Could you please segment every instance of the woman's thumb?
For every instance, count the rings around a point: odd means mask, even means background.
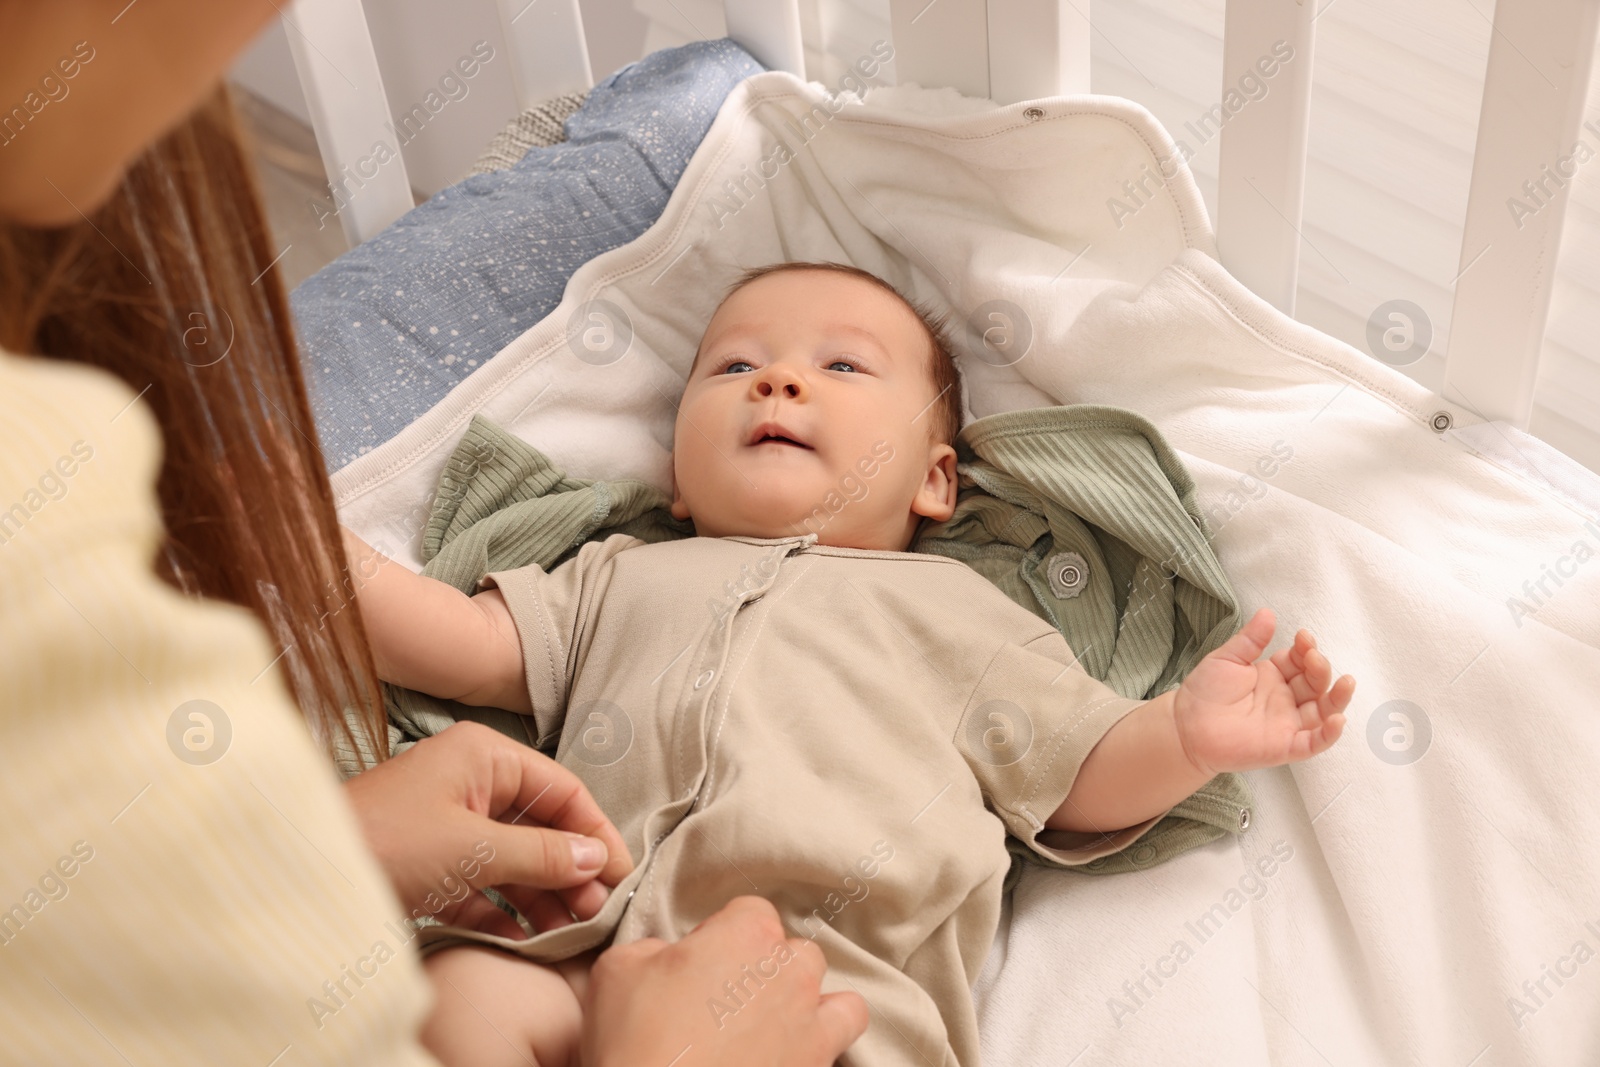
[[[519,885],[537,889],[564,889],[580,885],[597,877],[608,857],[607,845],[598,839],[555,829],[496,824],[486,835],[495,854],[483,866],[482,885]]]

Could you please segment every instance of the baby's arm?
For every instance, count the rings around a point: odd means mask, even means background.
[[[470,705],[497,707],[529,714],[533,711],[524,674],[522,648],[512,617],[499,589],[489,589],[470,597],[443,582],[414,573],[375,550],[347,528],[342,528],[345,550],[357,588],[357,601],[380,678],[404,687]]]
[[[1109,834],[1166,812],[1218,774],[1299,762],[1328,748],[1341,733],[1356,680],[1347,674],[1329,689],[1333,671],[1308,631],[1299,631],[1292,646],[1261,662],[1255,662],[1272,638],[1274,623],[1270,612],[1263,608],[1230,640],[1202,660],[1179,687],[1131,710],[1109,730],[1087,756],[1063,804],[1045,823],[1051,829]]]

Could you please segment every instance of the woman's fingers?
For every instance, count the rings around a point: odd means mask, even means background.
[[[541,933],[592,918],[599,912],[609,894],[605,886],[592,881],[577,887],[556,891],[530,888],[513,884],[501,884],[493,887],[525,918],[535,931]],[[514,922],[509,925],[497,924],[498,929],[487,931],[518,939],[527,936]],[[459,917],[455,925],[473,925]],[[500,911],[501,918],[509,918]]]
[[[632,860],[619,834],[575,775],[537,751],[477,723],[459,723],[346,782],[345,789],[369,846],[382,864],[405,909],[441,914],[440,895],[456,902],[462,881],[475,888],[506,884],[533,890],[572,890],[596,882],[615,884],[632,869]],[[598,888],[579,890],[572,900],[584,911],[594,903]]]
[[[866,1031],[870,1021],[866,1003],[859,994],[851,991],[840,991],[821,996],[816,1018],[816,1033],[829,1056],[838,1057]]]
[[[526,935],[514,919],[481,893],[473,892],[462,903],[449,923],[453,925],[513,939],[523,939]]]
[[[487,755],[492,761],[492,780],[489,796],[489,817],[517,826],[546,826],[599,840],[604,844],[608,855],[599,877],[608,885],[615,885],[632,870],[633,861],[619,833],[575,774],[538,751],[484,727],[491,736],[487,744]],[[467,724],[459,724],[439,735],[445,736]]]
[[[494,849],[493,863],[485,865],[475,884],[514,884],[536,889],[564,890],[595,880],[609,863],[604,844],[596,839],[542,827],[514,826],[490,822],[479,831]]]
[[[556,892],[545,890],[532,890],[521,886],[504,885],[495,887],[518,911],[538,933],[572,924],[574,920],[566,906]]]
[[[592,881],[578,886],[562,890],[558,894],[571,913],[581,920],[588,919],[599,913],[610,894],[610,890],[600,881]]]
[[[820,948],[811,940],[787,937],[773,904],[757,897],[738,897],[671,946],[635,942],[610,948],[599,956],[591,971],[584,1004],[584,1063],[665,1063],[691,1045],[704,1062],[770,1065],[774,1067],[822,1067],[833,1062],[868,1027],[867,1006],[858,993],[821,994],[827,963]],[[756,960],[765,984],[737,1013],[714,1017],[703,1011],[707,994],[719,995],[727,977]]]

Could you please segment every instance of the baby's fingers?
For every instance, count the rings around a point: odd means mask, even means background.
[[[1331,715],[1342,713],[1349,705],[1356,686],[1356,679],[1350,675],[1343,675],[1329,691],[1318,698],[1319,710],[1325,722]]]
[[[1313,750],[1314,754],[1325,750],[1338,740],[1342,733],[1346,720],[1342,713],[1336,713],[1324,720],[1323,725],[1313,732],[1317,735],[1314,741]]]
[[[1325,655],[1312,642],[1306,647],[1301,658],[1305,668],[1305,678],[1313,693],[1319,695],[1325,692],[1333,679],[1333,673],[1331,663]]]
[[[1316,699],[1323,689],[1316,684],[1317,680],[1309,665],[1308,657],[1322,655],[1314,650],[1314,640],[1308,631],[1300,630],[1291,646],[1273,655],[1271,661],[1290,687],[1297,704],[1303,704]]]
[[[1304,656],[1307,650],[1315,647],[1315,639],[1308,630],[1302,629],[1297,631],[1291,644],[1273,655],[1271,659],[1287,679],[1304,670]]]
[[[1284,648],[1270,657],[1270,661],[1278,670],[1284,679],[1292,683],[1295,678],[1301,673],[1301,667],[1292,659],[1292,648]]]
[[[1323,720],[1321,724],[1315,727],[1297,731],[1291,746],[1289,762],[1299,762],[1321,753],[1331,746],[1341,735],[1346,719],[1342,713],[1334,713]]]

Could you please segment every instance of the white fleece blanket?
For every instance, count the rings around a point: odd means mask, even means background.
[[[941,93],[903,89],[830,113],[822,87],[770,72],[732,93],[657,224],[637,240],[587,264],[572,277],[562,306],[481,368],[426,417],[334,477],[344,520],[416,567],[416,535],[444,458],[475,411],[509,427],[578,476],[640,476],[666,487],[674,403],[703,325],[737,269],[783,259],[838,259],[866,267],[961,321],[996,299],[1020,308],[1032,342],[1016,361],[964,359],[969,418],[1024,406],[1088,402],[1128,406],[1154,420],[1191,468],[1246,615],[1267,604],[1280,621],[1274,651],[1308,626],[1339,670],[1359,679],[1345,735],[1329,753],[1303,764],[1250,775],[1259,801],[1249,830],[1155,868],[1113,878],[1031,869],[1019,887],[976,992],[989,1065],[1173,1063],[1256,1065],[1575,1065],[1600,1063],[1600,487],[1548,448],[1442,401],[1390,367],[1278,314],[1216,265],[1211,230],[1189,172],[1159,181],[1172,142],[1144,110],[1117,98],[1081,97],[991,109]],[[566,340],[568,323],[594,299],[625,312],[634,337],[613,363]],[[1429,421],[1443,411],[1457,428],[1441,435]]]

